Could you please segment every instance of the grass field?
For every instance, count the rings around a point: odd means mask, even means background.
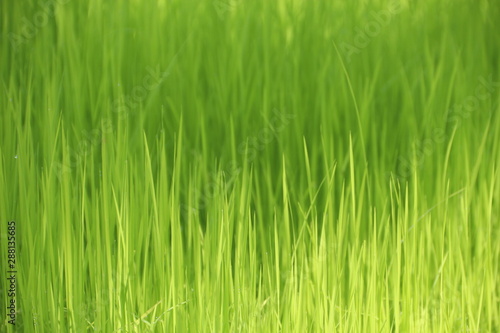
[[[265,0],[158,0],[154,1],[0,0],[0,315],[0,332],[500,332],[500,32],[500,4],[493,0],[394,0],[345,1]]]

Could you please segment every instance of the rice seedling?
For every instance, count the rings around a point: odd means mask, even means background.
[[[500,332],[499,235],[500,171],[499,64],[500,35],[496,32],[500,6],[490,0],[249,1],[187,0],[123,1],[31,0],[1,3],[0,77],[2,90],[0,101],[0,280],[0,332]]]

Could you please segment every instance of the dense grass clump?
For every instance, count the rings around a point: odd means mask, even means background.
[[[500,332],[500,219],[500,64],[499,3],[491,0],[371,0],[367,1],[233,0],[78,1],[74,0],[0,1],[0,235],[0,294],[1,332]],[[16,326],[9,324],[8,221],[16,221]]]

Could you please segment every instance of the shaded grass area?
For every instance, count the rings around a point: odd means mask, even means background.
[[[254,1],[49,1],[1,2],[0,203],[2,271],[7,253],[7,220],[17,221],[17,330],[25,332],[389,332],[495,332],[500,330],[499,296],[499,152],[499,34],[495,31],[500,9],[494,1],[366,1],[361,2]],[[7,279],[0,281],[2,309],[8,307]],[[2,331],[15,331],[2,317]]]

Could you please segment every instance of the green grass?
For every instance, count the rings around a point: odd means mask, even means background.
[[[497,31],[500,5],[492,0],[397,1],[199,0],[117,1],[36,0],[0,2],[0,258],[0,332],[500,332],[500,208],[500,35]],[[15,328],[8,323],[7,221],[16,220],[17,315]]]

